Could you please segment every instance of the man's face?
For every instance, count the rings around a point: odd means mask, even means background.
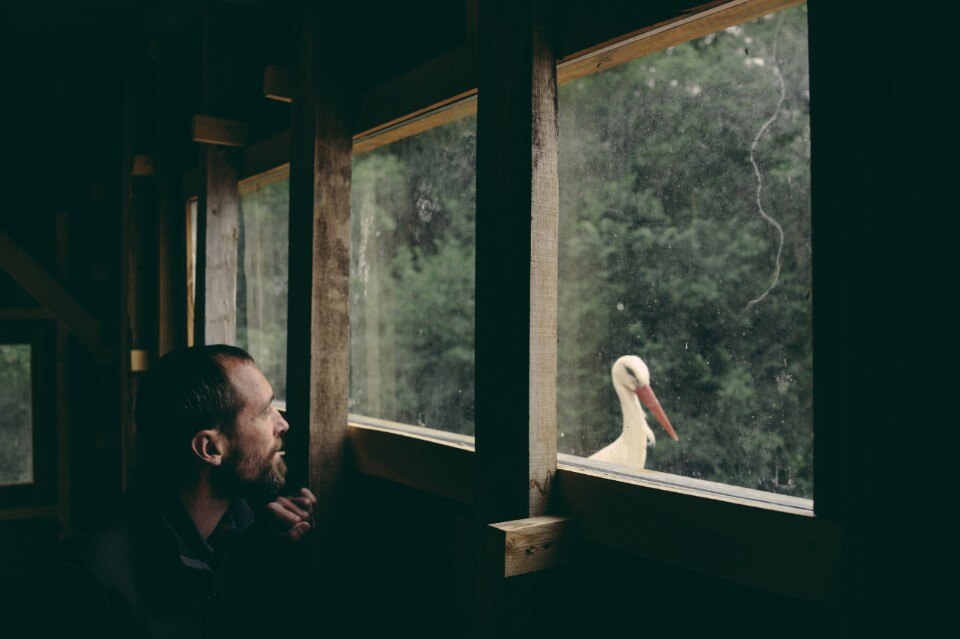
[[[274,396],[271,385],[253,363],[233,360],[226,363],[230,379],[243,405],[230,439],[230,449],[224,456],[222,481],[239,493],[254,490],[266,493],[278,490],[283,486],[287,469],[280,451],[282,443],[280,437],[290,427],[273,405]]]

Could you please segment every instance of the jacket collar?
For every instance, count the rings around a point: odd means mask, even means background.
[[[183,566],[193,569],[211,571],[211,566],[233,539],[250,525],[254,519],[253,511],[245,499],[235,499],[230,505],[211,535],[206,540],[202,538],[195,525],[177,496],[171,493],[156,492],[153,500],[162,523],[175,542],[180,562]]]

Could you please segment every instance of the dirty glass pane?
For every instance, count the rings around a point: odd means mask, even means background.
[[[32,389],[31,378],[31,346],[27,344],[0,344],[0,486],[7,485],[29,484],[34,482],[33,457]]]
[[[286,370],[289,225],[289,170],[284,167],[240,183],[238,247],[237,324],[237,345],[249,352],[273,387],[276,399],[281,405],[285,402]]]
[[[350,413],[470,435],[474,434],[474,309],[476,117],[466,118],[355,156],[353,167],[350,294],[351,352]]]
[[[645,468],[810,499],[813,486],[810,157],[806,6],[799,6],[564,84],[560,89],[560,179],[559,452],[586,457],[599,453],[599,459],[637,469],[646,435],[638,414],[637,384],[623,367],[612,385],[612,366],[623,355],[638,355],[649,367],[650,386],[679,437],[678,443],[645,411],[657,443],[646,451]],[[636,377],[644,378],[635,360],[627,363]]]

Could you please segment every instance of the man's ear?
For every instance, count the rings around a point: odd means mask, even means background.
[[[194,455],[202,461],[215,466],[219,466],[222,462],[226,444],[225,437],[216,429],[204,429],[196,432],[191,441],[191,448]]]

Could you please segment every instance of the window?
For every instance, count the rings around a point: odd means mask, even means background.
[[[0,344],[0,486],[10,486],[34,483],[34,439],[31,344]]]
[[[676,442],[651,418],[657,445],[648,449],[645,468],[811,499],[813,484],[810,161],[806,10],[804,4],[705,36],[564,84],[559,90],[560,178],[559,307],[558,392],[558,451],[580,457],[593,455],[637,471],[637,456],[612,455],[609,446],[623,447],[622,431],[635,450],[644,446],[638,399],[629,391],[619,399],[611,382],[611,367],[621,355],[639,355],[649,368],[650,384],[680,439]],[[645,374],[632,364],[615,372],[620,387]]]
[[[276,401],[282,405],[286,398],[286,380],[289,223],[289,169],[285,166],[240,182],[237,276],[237,344],[253,356],[258,366],[273,386]]]
[[[350,295],[351,345],[350,412],[361,422],[364,416],[469,435],[474,433],[474,313],[476,117],[467,117],[355,156],[353,166]]]

